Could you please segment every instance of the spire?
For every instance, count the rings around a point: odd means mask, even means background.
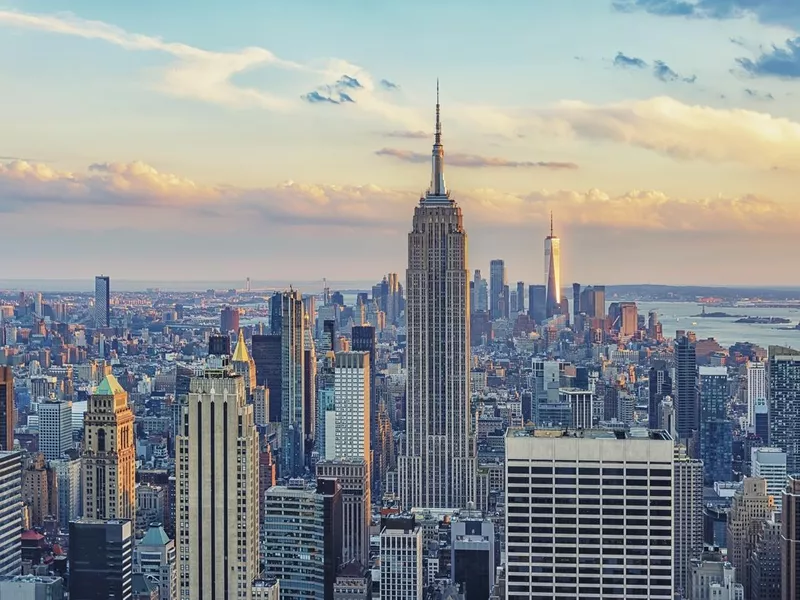
[[[241,328],[239,330],[237,343],[232,359],[233,362],[250,362],[250,357],[244,338],[243,332]]]
[[[551,238],[554,237],[554,233],[553,216],[553,212],[551,209],[550,214],[550,236]]]
[[[434,197],[447,197],[447,191],[444,176],[444,151],[442,143],[442,132],[440,116],[439,89],[439,82],[437,77],[437,87],[435,133],[435,137],[432,154],[432,172],[431,185],[427,196]]]

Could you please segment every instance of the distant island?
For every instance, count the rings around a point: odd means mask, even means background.
[[[792,323],[790,319],[779,317],[762,317],[748,316],[737,320],[736,323],[759,324],[787,324]]]
[[[707,312],[703,311],[701,314],[692,315],[692,318],[729,318],[740,317],[743,315],[736,315],[723,312]]]

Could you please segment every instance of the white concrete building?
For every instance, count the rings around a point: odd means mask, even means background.
[[[423,539],[422,530],[411,515],[389,516],[385,521],[380,536],[380,600],[415,600],[423,598],[424,577],[423,568]]]
[[[13,576],[20,575],[22,566],[21,543],[21,531],[23,526],[22,479],[22,472],[21,453],[0,451],[0,576]]]
[[[133,553],[134,572],[143,574],[149,579],[157,583],[159,592],[159,600],[178,600],[177,558],[174,540],[170,539],[160,524],[154,522],[149,528],[143,538],[137,541]]]
[[[780,513],[782,505],[782,493],[785,489],[787,484],[787,454],[777,447],[751,448],[751,476],[764,478],[767,482],[767,494],[773,497],[776,510]]]
[[[571,423],[570,427],[574,429],[591,429],[593,424],[593,392],[575,388],[561,388],[559,392],[559,402],[570,405],[571,419]]]
[[[38,408],[39,424],[39,450],[44,456],[46,460],[59,460],[65,452],[73,448],[72,409],[72,402],[51,399],[40,403]]]
[[[748,424],[750,429],[755,429],[755,423],[756,405],[758,401],[766,401],[767,397],[767,383],[766,364],[763,362],[748,362],[746,368],[746,397],[748,409]]]
[[[336,422],[334,436],[335,458],[342,460],[365,460],[370,464],[370,384],[371,378],[369,356],[369,352],[338,352],[335,359],[334,386]]]
[[[509,429],[506,435],[506,550],[508,570],[506,600],[530,600],[616,598],[631,600],[659,597],[670,598],[673,593],[673,441],[665,432],[634,428],[629,431],[589,430],[583,432],[555,430]]]

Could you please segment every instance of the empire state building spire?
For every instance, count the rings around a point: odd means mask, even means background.
[[[442,132],[440,116],[439,89],[439,83],[437,79],[436,123],[435,121],[435,138],[432,153],[432,171],[431,184],[427,196],[429,198],[447,198],[448,194],[444,177],[444,150],[442,142]]]

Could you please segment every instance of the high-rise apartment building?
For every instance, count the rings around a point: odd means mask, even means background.
[[[416,207],[409,239],[409,261],[407,273],[407,359],[407,402],[406,453],[399,460],[400,500],[404,507],[464,507],[475,498],[476,463],[474,438],[471,431],[470,388],[471,359],[467,256],[467,237],[460,208],[451,197],[444,180],[444,153],[437,97],[435,142],[433,148],[431,187]]]
[[[203,375],[192,379],[187,404],[184,408],[181,433],[176,440],[177,459],[176,508],[178,567],[180,596],[182,600],[204,600],[211,597],[250,599],[252,582],[258,577],[259,543],[259,505],[258,494],[259,442],[253,416],[253,407],[247,403],[245,385],[241,376],[228,370],[223,364],[223,368],[207,368]]]
[[[504,290],[507,283],[507,279],[504,261],[501,259],[495,259],[490,262],[490,287],[489,291],[490,299],[490,311],[492,319],[498,319],[507,316],[504,312]]]
[[[768,518],[775,510],[773,498],[767,494],[767,483],[764,478],[746,477],[740,490],[736,492],[728,515],[727,530],[727,540],[728,556],[730,561],[736,569],[737,581],[742,584],[745,590],[750,590],[750,567],[749,563],[762,522]]]
[[[732,465],[733,457],[733,440],[732,423],[727,414],[727,406],[729,398],[727,372],[726,367],[699,366],[698,371],[698,400],[700,407],[700,427],[699,432],[700,456],[704,465],[704,481],[707,486],[712,486],[715,481],[731,481],[733,477]]]
[[[13,451],[14,445],[15,410],[14,395],[14,381],[12,368],[8,366],[0,366],[0,451]]]
[[[141,573],[158,585],[158,600],[177,600],[178,594],[177,560],[175,542],[169,538],[164,529],[159,523],[152,523],[144,536],[136,542],[133,554],[133,569],[135,573]]]
[[[767,368],[768,377],[769,435],[769,445],[780,448],[787,453],[787,471],[792,474],[800,473],[800,351],[772,345],[769,349],[769,362]]]
[[[767,482],[767,492],[774,500],[776,511],[780,512],[782,508],[782,494],[786,487],[787,477],[787,454],[778,448],[766,447],[751,448],[751,476],[764,478]]]
[[[610,598],[671,598],[673,593],[673,441],[666,432],[633,428],[629,432],[604,430],[566,431],[560,430],[509,429],[505,436],[506,459],[506,551],[509,568],[505,591],[507,600],[533,600]]]
[[[421,526],[417,524],[413,515],[391,515],[382,520],[380,538],[381,583],[380,592],[381,600],[399,600],[422,599],[425,585],[423,574],[423,535]]]
[[[687,595],[690,589],[691,569],[692,561],[700,557],[703,549],[703,465],[701,461],[689,458],[683,445],[675,446],[674,472],[674,526],[673,530],[674,542],[674,567],[673,576],[675,592]]]
[[[22,566],[21,543],[21,537],[23,522],[22,484],[22,469],[21,456],[19,452],[0,451],[0,576],[13,576],[20,575]]]
[[[135,448],[134,415],[128,404],[127,393],[114,376],[108,374],[90,397],[84,417],[84,449],[82,455],[82,494],[84,502],[83,516],[88,519],[129,519],[135,523]]]
[[[781,600],[797,600],[800,596],[800,476],[792,475],[787,478],[787,484],[782,496],[781,535],[781,553],[782,593]]]
[[[673,389],[674,395],[673,400],[676,413],[676,427],[679,440],[691,449],[691,445],[687,442],[699,428],[699,410],[697,388],[696,337],[693,332],[677,331],[674,345],[674,365],[675,373]]]
[[[39,418],[39,450],[47,460],[53,460],[60,459],[63,454],[74,447],[72,436],[73,429],[72,422],[72,402],[67,400],[48,400],[39,404],[38,412]]]
[[[377,375],[376,362],[375,363],[377,343],[375,327],[366,325],[364,326],[353,326],[351,336],[351,351],[356,352],[364,352],[368,353],[370,374],[369,383],[370,427],[370,439],[367,446],[370,446],[370,441],[376,439],[377,433],[377,422],[378,410],[375,380]]]
[[[760,401],[766,401],[768,393],[766,367],[766,363],[762,362],[748,362],[746,366],[746,398],[748,410],[747,415],[749,428],[754,431],[755,425],[756,404]]]
[[[100,328],[106,328],[110,326],[110,277],[102,275],[95,277],[95,290],[94,319],[95,327]]]
[[[661,429],[661,417],[660,412],[661,404],[665,397],[672,395],[672,379],[670,375],[670,371],[663,360],[655,360],[650,368],[648,380],[649,388],[648,417],[648,427],[652,429]]]
[[[282,463],[280,471],[281,477],[291,477],[303,475],[305,465],[305,391],[305,349],[306,343],[304,309],[301,295],[298,291],[292,290],[282,294],[281,333],[281,371],[282,393],[281,413],[282,433]]]
[[[554,234],[553,217],[551,212],[550,225],[550,234],[545,238],[544,253],[544,282],[547,287],[546,316],[549,318],[560,313],[561,299],[560,254],[560,239]]]
[[[363,459],[369,463],[370,454],[371,396],[371,369],[369,352],[338,352],[335,359],[334,390],[336,411],[335,457],[339,459]]]
[[[70,523],[69,535],[70,549],[68,557],[69,561],[69,598],[76,600],[105,600],[110,599],[133,600],[132,589],[133,529],[132,522],[128,520],[111,520],[79,519]]]
[[[312,600],[331,597],[338,567],[341,563],[341,538],[342,522],[341,489],[336,479],[318,478],[317,488],[307,487],[303,479],[291,479],[287,486],[275,486],[266,491],[265,540],[264,562],[267,575],[280,580],[281,600]]]

